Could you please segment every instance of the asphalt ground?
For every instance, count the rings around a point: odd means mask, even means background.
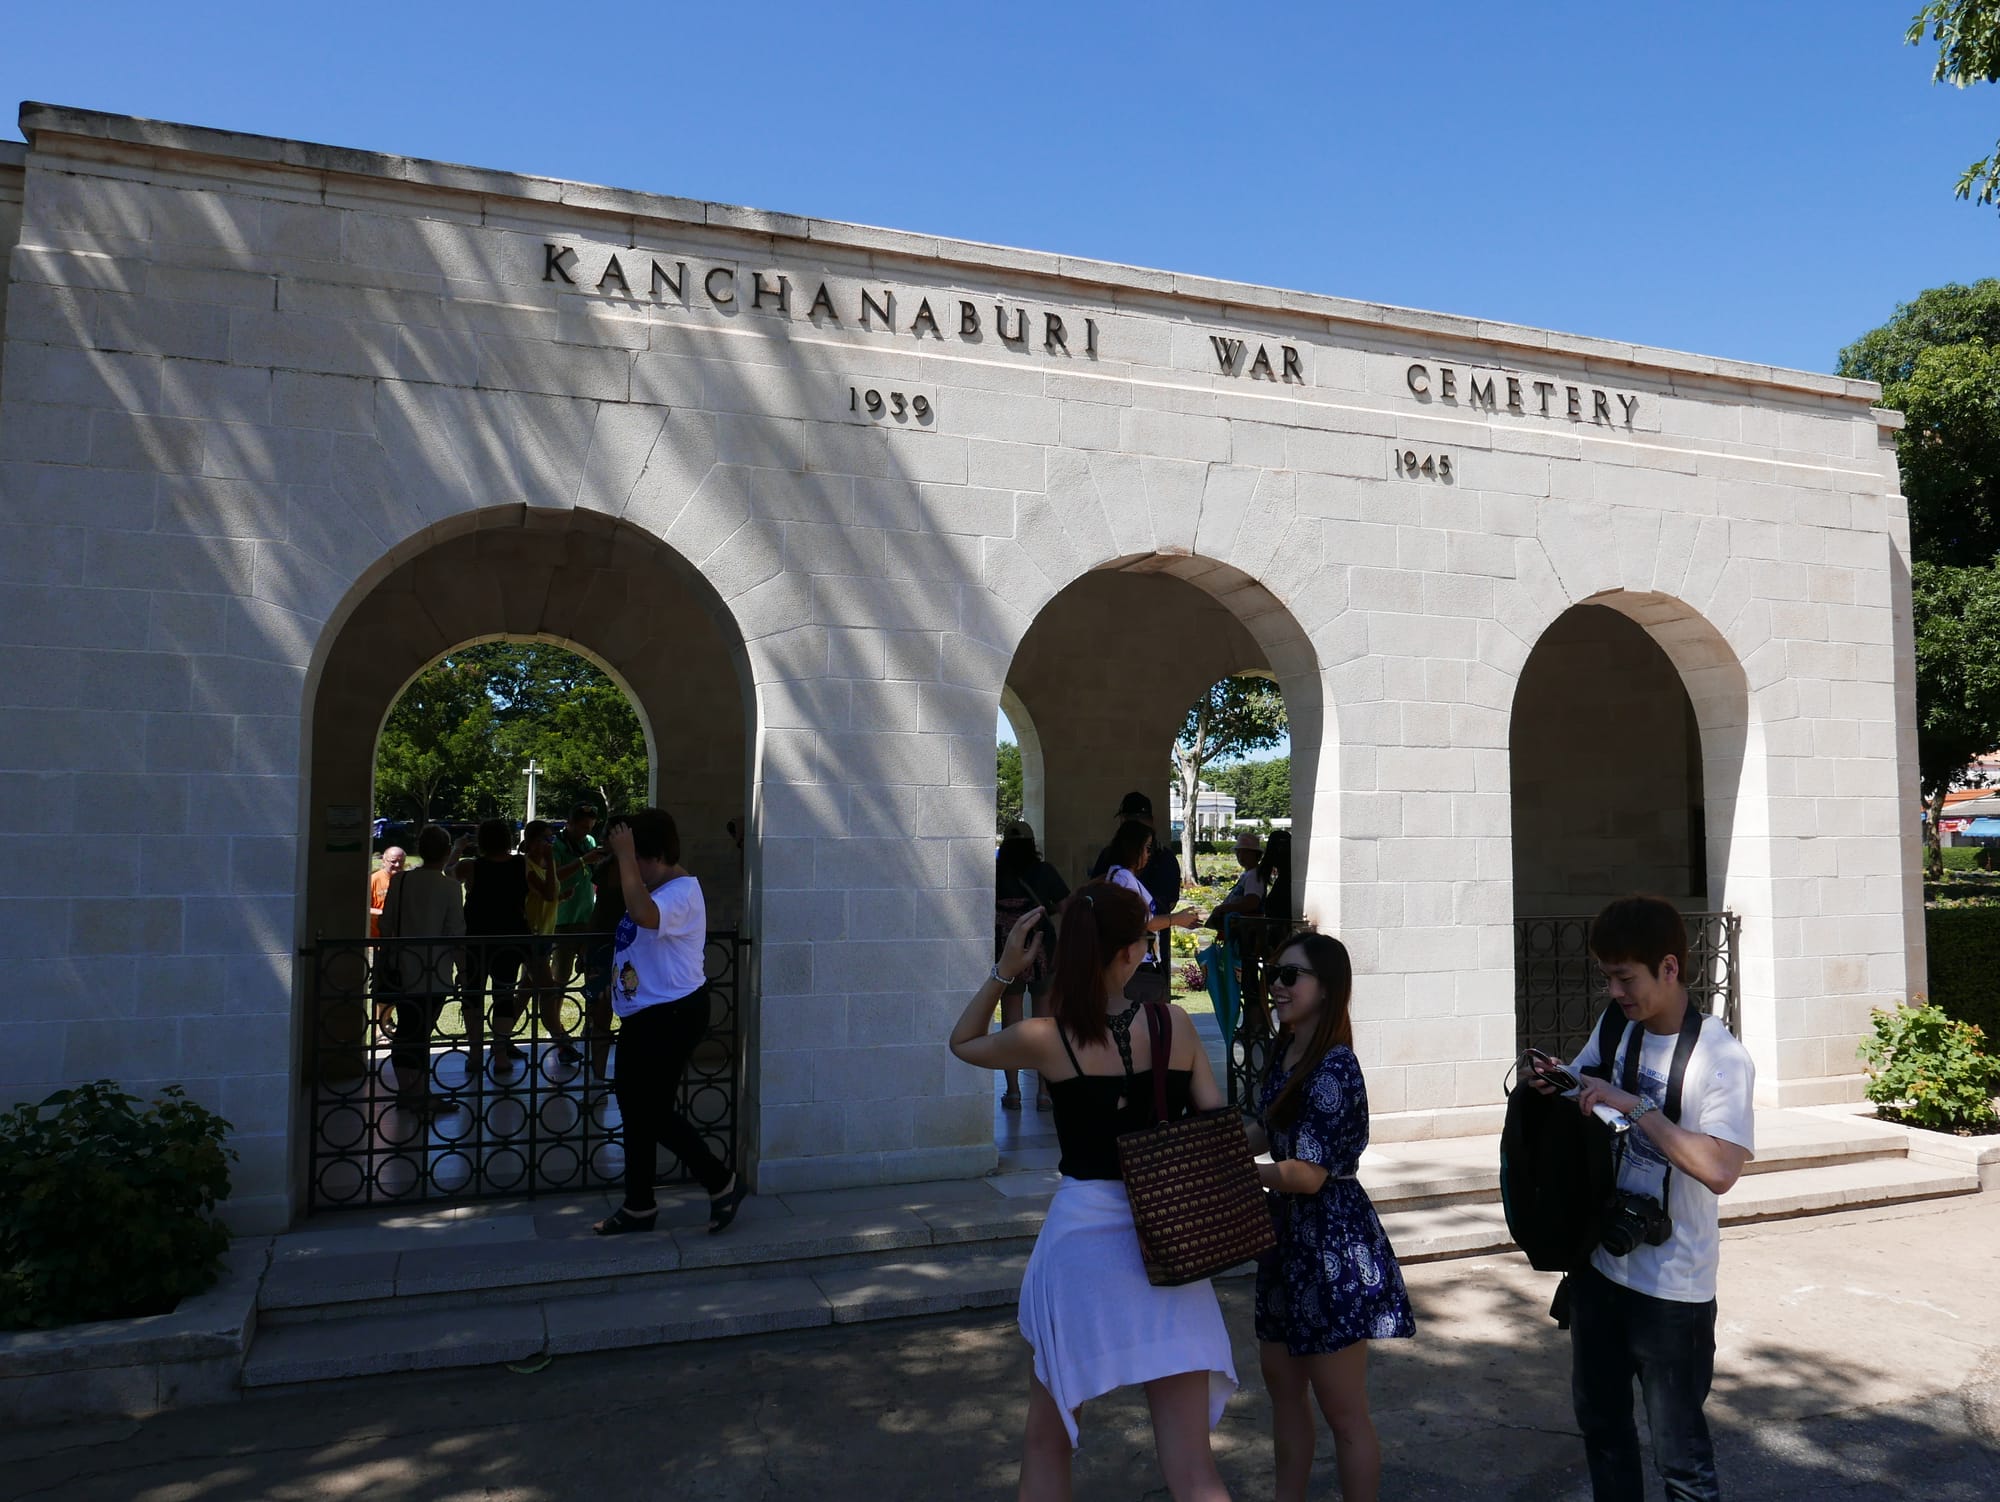
[[[354,1502],[681,1499],[925,1499],[1013,1495],[1029,1358],[1008,1309],[555,1360],[531,1374],[488,1368],[326,1384],[132,1422],[52,1427],[0,1435],[0,1497],[82,1502],[222,1502],[242,1498]],[[2000,1482],[2000,1194],[1738,1228],[1724,1232],[1716,1389],[1709,1406],[1726,1494],[1767,1500],[1917,1497],[1929,1502],[1991,1502]],[[1385,1455],[1385,1498],[1562,1501],[1589,1496],[1567,1390],[1567,1340],[1544,1314],[1552,1281],[1511,1254],[1408,1268],[1420,1335],[1374,1348],[1370,1386]],[[1142,1396],[1126,1391],[1086,1406],[1075,1473],[1078,1498],[1164,1497]],[[1238,1278],[1219,1284],[1243,1385],[1214,1440],[1224,1475],[1238,1499],[1268,1496],[1272,1447],[1251,1329],[1250,1284]],[[1330,1441],[1322,1431],[1314,1495],[1337,1496]]]

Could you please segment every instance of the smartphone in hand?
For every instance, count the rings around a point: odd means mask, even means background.
[[[1540,1050],[1531,1048],[1527,1050],[1526,1057],[1529,1069],[1546,1081],[1556,1086],[1563,1095],[1574,1095],[1580,1088],[1580,1079],[1564,1062]]]

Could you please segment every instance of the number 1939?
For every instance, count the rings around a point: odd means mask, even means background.
[[[930,400],[922,394],[910,395],[897,391],[885,393],[873,388],[865,389],[850,386],[850,411],[876,417],[886,415],[899,422],[905,422],[913,417],[919,424],[928,424],[935,410]]]

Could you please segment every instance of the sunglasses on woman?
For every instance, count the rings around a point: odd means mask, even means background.
[[[1274,967],[1269,973],[1272,981],[1289,987],[1295,984],[1302,975],[1317,978],[1317,973],[1308,968],[1293,963]]]

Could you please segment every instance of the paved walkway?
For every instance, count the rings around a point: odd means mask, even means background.
[[[868,1502],[1011,1495],[1028,1360],[1007,1310],[559,1359],[530,1374],[499,1368],[357,1380],[131,1422],[0,1435],[0,1470],[9,1498],[157,1502],[486,1499],[508,1502],[866,1498]],[[2000,1487],[2000,1195],[1983,1196],[1727,1230],[1715,1418],[1728,1493],[1777,1502],[1910,1496],[1930,1502],[1988,1502]],[[1392,1498],[1573,1502],[1588,1495],[1567,1403],[1565,1341],[1543,1316],[1551,1281],[1508,1255],[1411,1267],[1420,1338],[1378,1348],[1373,1386]],[[1086,1408],[1079,1497],[1162,1496],[1141,1399],[1123,1393]],[[1236,1497],[1267,1496],[1271,1453],[1243,1280],[1221,1285],[1245,1389],[1231,1405],[1216,1445]],[[1336,1494],[1324,1444],[1314,1494]]]

